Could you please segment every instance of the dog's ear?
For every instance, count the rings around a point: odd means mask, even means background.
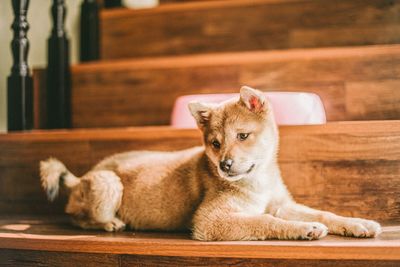
[[[192,115],[196,120],[199,127],[200,128],[204,128],[202,127],[206,126],[210,119],[212,110],[212,106],[207,104],[194,101],[188,104],[189,109]]]
[[[249,87],[247,86],[243,86],[240,90],[240,101],[251,111],[255,113],[259,113],[263,112],[267,110],[267,102],[263,92],[260,91]]]

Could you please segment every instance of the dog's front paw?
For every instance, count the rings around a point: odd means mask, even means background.
[[[375,237],[382,233],[382,229],[380,224],[378,222],[371,220],[361,219],[357,219],[366,229],[367,227],[368,233],[367,237]]]
[[[328,234],[328,228],[323,224],[316,222],[312,222],[310,223],[305,223],[299,228],[300,232],[296,239],[307,240],[313,240],[320,239],[324,237]]]
[[[109,232],[114,232],[123,231],[125,229],[126,225],[126,224],[117,218],[114,218],[113,220],[109,222],[104,225],[104,229]]]
[[[364,238],[374,237],[378,235],[382,232],[380,224],[374,221],[356,218],[350,218],[345,220],[343,224],[339,225],[336,228],[335,226],[336,230],[332,231],[332,233],[341,235],[346,236]]]

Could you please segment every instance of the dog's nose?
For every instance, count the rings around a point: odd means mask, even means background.
[[[220,161],[220,169],[225,172],[228,172],[231,168],[231,167],[233,164],[233,160],[231,159],[228,159]]]

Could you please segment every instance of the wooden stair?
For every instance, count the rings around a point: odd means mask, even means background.
[[[400,15],[400,0],[253,0],[182,1],[178,0],[160,0],[169,3],[153,9],[139,10],[117,9],[101,11],[101,61],[72,66],[72,119],[74,128],[96,128],[0,134],[0,266],[218,266],[222,265],[253,266],[400,266],[400,90]],[[384,225],[383,235],[372,239],[357,239],[332,236],[316,241],[202,242],[191,240],[188,233],[165,233],[128,231],[120,233],[85,231],[72,227],[63,213],[66,198],[64,194],[54,203],[48,203],[40,186],[38,169],[39,161],[52,156],[59,158],[77,175],[83,175],[94,163],[111,154],[133,149],[174,150],[202,144],[199,131],[192,129],[175,129],[159,125],[168,125],[174,100],[184,94],[236,92],[243,83],[267,91],[306,91],[320,94],[326,108],[329,123],[325,125],[280,127],[281,142],[279,160],[284,180],[296,200],[312,207],[331,211],[342,215],[375,219]],[[45,72],[37,69],[34,74],[35,92],[36,128],[45,125]],[[135,126],[131,128],[105,128]]]
[[[140,10],[116,9],[103,11],[101,15],[101,58],[106,59],[190,54],[199,53],[225,52],[314,47],[345,46],[399,43],[400,39],[399,16],[398,12],[400,5],[400,0],[332,0],[328,1],[320,0],[227,0],[223,1],[199,1],[162,5],[156,8]]]
[[[185,94],[237,92],[239,86],[245,84],[267,91],[303,91],[316,93],[322,98],[329,121],[350,120],[375,120],[400,119],[400,89],[400,73],[398,67],[400,63],[400,45],[381,45],[345,48],[327,48],[274,51],[264,51],[199,55],[124,60],[75,65],[72,69],[72,115],[73,127],[78,128],[139,126],[144,125],[169,125],[170,116],[175,99],[179,96]],[[35,77],[37,95],[45,91],[43,71],[35,71]],[[36,112],[42,116],[46,111]],[[36,107],[40,106],[39,95]]]
[[[84,231],[71,227],[65,217],[61,215],[66,198],[62,196],[55,204],[48,203],[40,187],[38,172],[38,162],[50,156],[59,157],[76,175],[82,175],[97,161],[110,154],[133,149],[168,150],[179,149],[201,144],[200,132],[196,130],[175,129],[167,127],[138,127],[132,128],[63,130],[0,134],[0,214],[0,263],[6,266],[21,266],[33,264],[43,264],[47,266],[67,264],[111,266],[118,262],[119,266],[138,265],[171,265],[199,266],[233,264],[240,266],[256,265],[286,266],[296,264],[311,266],[364,266],[369,263],[375,266],[394,266],[400,263],[400,204],[397,199],[400,192],[400,121],[339,122],[310,126],[280,126],[281,146],[279,159],[284,179],[296,200],[316,208],[325,209],[347,216],[359,216],[378,220],[385,225],[384,233],[377,239],[355,239],[331,236],[317,242],[291,241],[236,242],[200,242],[191,240],[186,233],[144,233],[129,231],[115,234],[96,231]],[[71,259],[64,263],[66,258]]]
[[[246,266],[331,266],[397,266],[400,262],[400,225],[385,226],[380,237],[372,239],[359,239],[330,236],[318,241],[262,241],[218,242],[203,242],[190,240],[189,235],[184,233],[144,233],[134,232],[108,233],[96,231],[84,231],[71,227],[65,217],[16,217],[0,219],[0,266],[7,266],[144,266],[219,266],[223,265]]]
[[[400,210],[397,196],[400,192],[400,121],[372,121],[370,122],[340,122],[323,125],[295,126],[286,126],[280,127],[281,142],[279,159],[283,176],[288,187],[298,201],[316,208],[326,209],[349,216],[360,216],[377,219],[382,222],[400,221]],[[133,128],[56,131],[36,131],[29,133],[0,134],[0,169],[2,186],[0,188],[0,210],[4,214],[45,214],[62,213],[62,199],[55,204],[48,203],[40,186],[38,170],[39,161],[54,156],[63,161],[74,174],[83,175],[91,166],[104,157],[118,152],[130,150],[173,150],[186,148],[201,144],[200,133],[196,130],[175,129],[167,127],[138,127]]]

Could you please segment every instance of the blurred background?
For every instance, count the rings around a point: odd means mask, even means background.
[[[176,98],[183,95],[237,92],[241,85],[245,84],[265,91],[290,92],[309,92],[317,94],[322,100],[328,121],[398,119],[400,115],[399,69],[400,15],[400,2],[396,0],[350,0],[346,1],[300,0],[256,0],[252,1],[236,0],[185,1],[173,0],[77,0],[61,1],[37,0],[30,2],[28,13],[29,30],[27,34],[30,44],[27,60],[33,80],[33,128],[80,128],[158,125],[169,125]],[[10,45],[12,37],[11,24],[14,18],[11,1],[0,1],[0,33],[5,43],[0,53],[0,131],[7,130],[7,78],[10,73],[12,61]],[[49,46],[48,40],[54,27],[49,10],[55,3],[63,7],[59,16],[66,10],[64,32]],[[63,50],[62,42],[69,42],[69,51]],[[158,105],[146,105],[151,99],[157,101]],[[48,123],[52,121],[66,121],[52,126]],[[47,56],[50,50],[53,54],[53,60]],[[57,111],[51,110],[58,106],[62,108]],[[65,113],[68,118],[59,119]]]
[[[28,32],[28,37],[30,41],[30,48],[28,56],[28,62],[31,68],[44,68],[47,64],[47,42],[52,26],[50,11],[50,7],[51,1],[47,0],[34,0],[29,6],[28,17],[28,21],[30,25],[30,29]],[[7,91],[7,77],[10,73],[12,62],[12,57],[10,44],[13,34],[11,27],[14,17],[12,9],[11,1],[0,1],[0,35],[4,41],[3,47],[0,51],[1,64],[0,65],[0,131],[6,131],[7,127],[7,99],[6,95]],[[66,28],[71,39],[71,63],[78,63],[79,53],[79,44],[78,40],[79,32],[79,19],[81,0],[68,0],[66,2],[68,15],[66,19]]]

